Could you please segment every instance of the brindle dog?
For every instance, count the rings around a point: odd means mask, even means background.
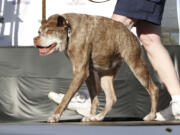
[[[145,62],[141,54],[140,44],[136,36],[131,33],[126,26],[119,22],[114,21],[108,18],[97,16],[93,16],[82,14],[65,14],[63,15],[54,15],[50,17],[47,21],[43,23],[39,30],[39,36],[34,38],[35,46],[38,48],[41,55],[47,55],[55,51],[65,51],[70,60],[72,64],[74,75],[72,82],[69,87],[62,101],[55,111],[53,115],[48,119],[48,122],[58,122],[62,113],[73,96],[77,91],[83,82],[84,81],[86,82],[91,98],[92,103],[90,115],[83,118],[82,121],[99,121],[103,120],[106,114],[111,110],[117,99],[114,91],[113,82],[118,69],[120,66],[122,61],[125,61],[129,66],[132,71],[141,84],[145,87],[150,95],[152,104],[151,111],[144,119],[148,121],[155,119],[157,105],[158,89],[153,82],[150,76]],[[98,114],[96,114],[96,110],[98,106],[98,95],[100,88],[104,91],[106,98],[106,103],[104,109]],[[100,85],[102,87],[97,87]]]

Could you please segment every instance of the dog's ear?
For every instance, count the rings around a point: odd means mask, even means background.
[[[58,27],[62,27],[66,25],[67,25],[66,22],[65,18],[61,16],[59,16],[57,20],[57,25]]]

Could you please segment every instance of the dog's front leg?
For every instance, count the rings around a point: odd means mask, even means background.
[[[85,71],[81,70],[81,72],[75,72],[72,82],[68,90],[67,91],[67,92],[62,100],[62,101],[57,108],[54,113],[50,118],[49,116],[48,122],[50,123],[54,123],[59,121],[60,119],[60,117],[63,111],[67,106],[71,99],[77,91],[81,85],[84,80],[86,75]]]

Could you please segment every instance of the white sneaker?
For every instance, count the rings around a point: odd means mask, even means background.
[[[79,113],[80,115],[87,116],[89,115],[91,106],[91,101],[88,94],[85,92],[79,92],[77,93],[76,93],[74,97],[73,97],[68,105],[67,109],[75,111]],[[51,92],[48,94],[48,98],[55,102],[55,103],[60,104],[64,96],[64,94],[60,93],[58,94],[54,92]]]
[[[58,94],[54,92],[49,92],[48,97],[48,98],[58,104],[60,104],[62,100],[62,99],[64,96],[64,94],[60,93]]]
[[[167,121],[176,120],[180,120],[180,100],[179,102],[177,101],[171,101],[169,107],[168,107],[165,109],[161,111],[156,113],[156,119],[154,120],[161,121]]]

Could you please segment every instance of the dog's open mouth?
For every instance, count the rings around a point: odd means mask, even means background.
[[[57,43],[52,43],[52,44],[46,47],[38,46],[36,47],[40,49],[39,50],[40,54],[44,55],[49,53],[55,46],[56,48]]]

